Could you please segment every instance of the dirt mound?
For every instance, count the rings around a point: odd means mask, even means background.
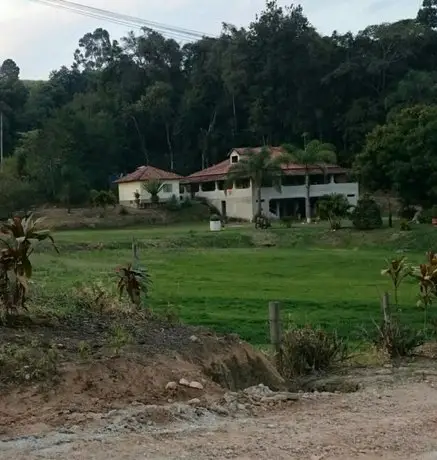
[[[2,328],[3,346],[14,347],[10,355],[2,355],[2,361],[14,358],[9,386],[4,378],[2,382],[4,389],[0,396],[0,433],[4,435],[18,434],[26,425],[25,432],[29,431],[29,424],[41,431],[41,424],[49,429],[64,422],[74,414],[94,413],[122,408],[134,403],[162,405],[171,402],[186,402],[192,399],[206,401],[218,400],[229,389],[235,391],[263,383],[274,389],[284,388],[284,382],[274,368],[262,354],[234,336],[221,337],[207,331],[150,319],[139,324],[138,320],[124,323],[126,333],[130,334],[130,340],[124,345],[117,345],[117,350],[110,346],[112,338],[108,334],[112,323],[102,318],[88,318],[76,326],[71,320],[57,321],[54,326],[33,324],[25,329]],[[51,367],[46,366],[46,348],[51,357]],[[56,367],[53,363],[53,352],[57,358]],[[83,352],[86,343],[87,354]],[[27,359],[25,353],[32,353]],[[37,366],[44,367],[44,373]]]

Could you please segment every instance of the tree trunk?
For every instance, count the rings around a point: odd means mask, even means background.
[[[166,136],[167,142],[170,158],[170,170],[173,171],[174,171],[174,158],[172,145],[170,137],[170,132],[168,123],[165,124],[166,132]]]
[[[234,122],[233,133],[233,135],[234,139],[237,133],[237,116],[236,111],[235,96],[236,95],[232,94],[233,116]]]
[[[310,193],[310,178],[308,172],[305,176],[305,186],[306,190],[305,203],[305,213],[306,221],[307,223],[311,223],[311,214]]]
[[[261,186],[258,186],[257,189],[256,193],[257,195],[257,215],[260,216],[262,215],[262,209],[261,192]]]

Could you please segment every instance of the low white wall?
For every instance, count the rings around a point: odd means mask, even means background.
[[[151,197],[149,193],[144,190],[143,185],[142,187],[143,182],[129,182],[127,183],[122,183],[118,184],[119,190],[119,200],[120,204],[127,205],[135,206],[135,201],[134,194],[137,190],[140,194],[140,198],[141,202],[150,202]],[[180,181],[178,180],[173,180],[171,181],[162,181],[163,184],[171,185],[171,191],[167,192],[163,190],[159,193],[160,202],[164,202],[170,200],[174,194],[179,200],[180,194],[180,187],[179,189]]]

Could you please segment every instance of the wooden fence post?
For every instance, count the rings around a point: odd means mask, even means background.
[[[273,350],[278,357],[280,352],[281,338],[281,329],[280,310],[280,306],[279,302],[273,301],[269,303],[269,317],[270,335],[270,339]]]
[[[390,306],[389,293],[385,292],[382,297],[381,302],[381,309],[383,320],[385,326],[389,324],[390,324],[391,315],[390,310]]]
[[[138,262],[139,258],[138,255],[138,246],[136,241],[134,237],[132,239],[132,267],[133,269],[137,269],[138,267]]]

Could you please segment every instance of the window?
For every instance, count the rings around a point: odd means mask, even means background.
[[[232,156],[231,157],[231,163],[235,164],[236,162],[237,164],[239,157],[238,159],[238,155],[234,155]]]
[[[210,192],[215,190],[216,186],[215,187],[215,182],[206,182],[201,184],[201,190],[205,192]]]
[[[172,184],[166,183],[168,184],[164,184],[162,188],[162,192],[168,194],[173,193],[173,184]]]
[[[245,189],[250,188],[250,179],[240,179],[235,182],[235,185],[237,189]]]

